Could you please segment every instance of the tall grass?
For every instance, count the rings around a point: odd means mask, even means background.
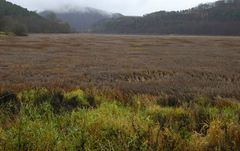
[[[144,95],[130,97],[131,103],[122,102],[116,99],[110,100],[103,96],[86,93],[81,90],[77,90],[69,92],[57,91],[52,91],[45,89],[35,89],[18,93],[15,98],[7,99],[3,96],[0,105],[0,150],[36,150],[40,151],[51,150],[132,150],[140,151],[138,150],[180,151],[184,150],[189,151],[239,151],[240,147],[240,108],[239,104],[236,100],[217,97],[213,101],[210,98],[198,97],[190,101],[175,100],[160,96],[156,97]],[[15,109],[13,113],[11,109]]]

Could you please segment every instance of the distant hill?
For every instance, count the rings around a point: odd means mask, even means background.
[[[39,15],[43,16],[43,17],[47,18],[55,16],[56,18],[66,22],[70,25],[73,30],[77,32],[85,32],[90,31],[93,25],[102,20],[107,19],[122,17],[124,15],[118,14],[114,14],[110,13],[100,10],[92,8],[86,7],[80,8],[78,7],[74,8],[66,6],[63,10],[53,10],[40,12]]]
[[[191,9],[180,11],[170,11],[172,12],[161,11],[145,15],[141,17],[129,17],[127,16],[116,18],[104,20],[97,23],[92,30],[93,32],[104,33],[112,33],[135,34],[188,34],[205,35],[240,35],[240,0],[222,0],[212,3],[202,4],[198,6]]]
[[[39,33],[63,33],[70,32],[70,28],[69,25],[61,21],[57,20],[49,20],[42,17],[37,14],[37,13],[29,11],[28,10],[17,5],[11,3],[4,0],[0,0],[0,31],[5,32],[21,32],[21,30],[24,30],[24,32]]]

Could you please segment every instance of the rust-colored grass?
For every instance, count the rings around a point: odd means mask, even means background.
[[[97,88],[118,89],[125,92],[144,93],[149,93],[155,95],[164,94],[182,96],[201,95],[231,97],[240,98],[240,37],[177,36],[146,36],[102,35],[72,34],[65,35],[45,34],[34,34],[27,37],[0,37],[0,90],[20,90],[35,87],[60,88],[67,89],[97,87]]]

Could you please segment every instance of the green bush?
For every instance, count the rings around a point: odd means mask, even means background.
[[[25,25],[17,23],[18,24],[15,24],[12,30],[13,33],[17,36],[27,36],[27,31],[28,33],[27,28]]]

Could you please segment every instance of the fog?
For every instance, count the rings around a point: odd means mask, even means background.
[[[212,2],[216,0],[86,0],[33,0],[7,0],[9,1],[22,6],[32,11],[54,10],[57,10],[62,9],[66,7],[76,7],[80,8],[85,7],[90,7],[99,9],[114,13],[121,13],[125,15],[142,15],[156,11],[165,10],[169,11],[174,10],[180,10],[190,8],[197,5],[201,3]]]

